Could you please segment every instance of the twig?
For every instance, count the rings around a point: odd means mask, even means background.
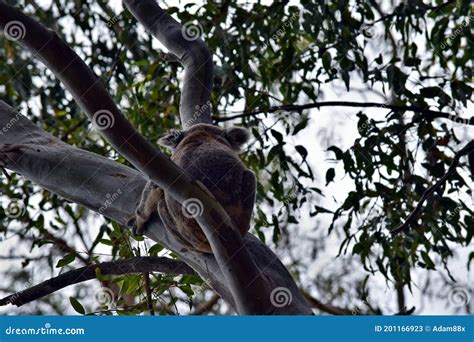
[[[226,116],[213,116],[213,120],[217,122],[229,121],[240,118],[251,117],[264,113],[273,113],[278,111],[301,112],[306,109],[334,106],[353,107],[368,108],[375,107],[385,109],[389,109],[393,111],[410,111],[422,114],[425,119],[431,120],[437,118],[443,118],[460,123],[474,126],[474,117],[465,118],[445,112],[435,111],[414,106],[406,106],[380,103],[370,102],[337,101],[328,101],[326,102],[318,102],[301,105],[285,105],[272,107],[265,109],[259,109],[252,111],[245,111],[236,115]]]
[[[134,273],[153,272],[157,272],[177,274],[196,274],[193,270],[183,262],[167,258],[159,257],[135,257],[130,259],[101,263],[84,267],[67,272],[36,285],[23,291],[12,294],[0,300],[0,306],[4,306],[8,304],[12,304],[18,307],[30,302],[48,295],[68,286],[96,278],[96,270],[99,269],[102,275],[118,275]]]
[[[7,173],[6,169],[2,167],[1,170],[2,168],[2,173],[4,174],[8,181],[11,181],[11,176]]]
[[[391,231],[392,234],[397,234],[407,229],[415,218],[419,213],[422,209],[423,204],[427,198],[431,196],[437,189],[441,187],[450,176],[455,172],[457,167],[459,164],[459,159],[464,155],[474,150],[474,140],[473,140],[460,150],[456,154],[448,170],[444,176],[440,178],[440,180],[426,190],[423,194],[419,202],[413,211],[408,216],[404,223],[399,226]]]
[[[143,274],[145,286],[146,294],[146,298],[147,304],[149,311],[150,315],[153,316],[155,315],[153,304],[151,287],[150,282],[149,272],[144,272]]]

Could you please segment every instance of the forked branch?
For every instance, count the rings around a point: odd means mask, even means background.
[[[185,73],[181,93],[180,115],[182,125],[184,129],[198,123],[211,123],[211,112],[210,97],[213,84],[213,68],[212,55],[208,47],[199,37],[202,32],[201,26],[189,22],[184,26],[177,22],[158,5],[156,0],[123,0],[124,4],[141,24],[170,51],[174,54],[184,67]]]
[[[17,41],[32,52],[61,80],[90,119],[112,146],[143,173],[180,203],[192,198],[200,199],[204,209],[202,215],[196,218],[210,243],[212,249],[234,299],[237,311],[241,314],[268,314],[279,310],[271,302],[269,286],[262,273],[256,266],[245,246],[243,239],[226,212],[215,199],[208,195],[208,191],[195,182],[167,157],[150,143],[132,127],[118,108],[99,79],[74,51],[62,41],[56,33],[46,29],[40,24],[4,2],[0,2],[0,28],[4,29],[12,21],[22,23],[26,33]]]

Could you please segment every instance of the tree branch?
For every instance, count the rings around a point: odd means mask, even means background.
[[[61,80],[90,119],[114,148],[118,151],[143,173],[180,203],[192,198],[200,200],[204,209],[202,215],[196,218],[211,245],[212,250],[232,296],[234,306],[239,314],[269,314],[294,312],[295,307],[276,307],[271,304],[271,283],[264,275],[264,268],[275,262],[271,259],[262,269],[257,267],[247,248],[247,241],[243,239],[226,212],[215,199],[210,196],[207,190],[195,182],[166,156],[136,131],[124,117],[98,78],[76,54],[53,32],[47,30],[38,23],[12,7],[0,1],[0,28],[4,29],[10,21],[20,21],[25,29],[25,35],[17,41],[35,54]],[[296,310],[308,311],[303,299],[302,306]],[[287,283],[289,274],[284,272],[283,277]],[[291,288],[295,289],[294,283],[290,281]],[[267,250],[266,257],[271,257]]]
[[[10,304],[20,306],[48,295],[68,286],[93,279],[96,279],[97,270],[100,270],[100,274],[105,275],[120,275],[133,273],[152,272],[156,272],[174,274],[196,274],[193,270],[183,262],[171,259],[160,257],[135,257],[129,259],[102,263],[88,266],[77,269],[64,273],[25,290],[8,296],[0,300],[0,306],[4,306]]]
[[[447,179],[455,172],[457,167],[459,164],[459,159],[464,155],[474,151],[474,140],[473,140],[455,154],[454,158],[445,175],[438,180],[434,185],[425,190],[420,200],[414,210],[410,213],[405,222],[396,228],[390,231],[393,235],[397,234],[408,229],[410,225],[416,218],[422,209],[424,201],[429,197],[446,182]]]
[[[2,161],[8,169],[12,170],[42,187],[66,199],[84,206],[123,225],[134,215],[134,209],[140,200],[141,194],[147,180],[137,171],[99,155],[70,146],[49,134],[0,100],[0,144],[10,144],[10,152],[0,154],[0,165]],[[224,276],[213,254],[202,254],[187,250],[163,225],[158,215],[154,215],[146,233],[147,237],[171,250],[200,274],[203,279],[230,305],[235,309],[235,303]],[[257,266],[268,280],[272,288],[286,287],[292,293],[292,302],[277,313],[285,314],[311,314],[311,310],[288,271],[271,250],[252,234],[246,234],[244,241]]]
[[[206,44],[199,37],[203,28],[199,25],[194,25],[189,22],[184,27],[161,9],[155,0],[123,0],[124,4],[138,21],[169,50],[175,55],[184,67],[185,73],[181,93],[180,114],[182,126],[185,129],[197,123],[211,123],[211,112],[210,97],[213,84],[213,68],[212,55]]]
[[[279,111],[298,112],[302,112],[303,110],[330,106],[333,107],[337,106],[348,107],[371,108],[373,107],[385,109],[389,109],[393,111],[410,111],[420,113],[424,119],[431,120],[438,118],[444,118],[459,123],[474,126],[474,117],[464,118],[445,112],[435,111],[414,106],[407,106],[369,102],[336,101],[328,101],[326,102],[319,102],[301,105],[284,105],[272,107],[265,109],[259,109],[251,111],[247,111],[237,114],[229,116],[213,116],[213,120],[217,122],[223,122],[248,117],[253,117],[259,114],[268,113],[273,113]]]
[[[323,303],[319,300],[315,298],[308,293],[304,291],[303,290],[304,297],[308,300],[311,305],[311,306],[324,312],[328,313],[332,315],[353,315],[353,311],[349,309],[337,307],[329,304],[325,304]]]

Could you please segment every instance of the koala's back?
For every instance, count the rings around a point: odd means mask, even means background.
[[[251,214],[255,198],[255,175],[247,169],[233,150],[210,139],[201,139],[197,144],[195,140],[181,146],[171,158],[194,179],[204,184],[226,211],[243,236],[249,230]],[[182,206],[169,195],[165,193],[166,205],[176,225],[170,229],[176,229],[181,238],[186,241],[191,249],[208,253],[212,252],[208,242],[201,228],[193,218],[189,218],[183,215]]]

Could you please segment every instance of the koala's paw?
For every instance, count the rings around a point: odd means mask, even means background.
[[[140,216],[137,214],[136,216],[129,219],[127,223],[127,226],[132,228],[132,233],[135,235],[140,236],[145,234],[147,227],[147,220],[145,220]]]

